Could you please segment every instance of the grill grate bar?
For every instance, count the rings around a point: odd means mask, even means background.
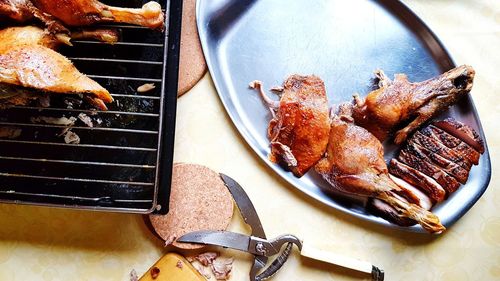
[[[161,79],[149,78],[131,77],[117,76],[113,76],[93,75],[86,75],[89,77],[95,79],[102,79],[121,80],[139,81],[150,82],[156,82],[161,83],[162,81]]]
[[[73,62],[80,71],[106,88],[116,100],[108,105],[109,111],[99,111],[87,102],[73,102],[75,95],[53,95],[50,106],[42,108],[43,102],[30,101],[26,106],[14,106],[0,112],[0,128],[11,128],[23,132],[18,136],[0,137],[0,203],[6,202],[110,211],[141,213],[164,212],[168,210],[168,185],[170,179],[176,100],[176,89],[180,38],[181,0],[158,1],[166,10],[166,32],[122,23],[117,25],[109,23],[98,27],[118,28],[122,41],[114,44],[82,39],[73,41],[73,48],[65,46],[58,51]],[[76,117],[82,112],[92,119],[94,128],[84,124],[86,120],[76,120],[72,126],[54,123],[48,119],[34,120],[29,117],[43,116],[49,118]],[[80,144],[67,144],[59,134],[62,130],[71,128],[82,139]],[[146,83],[154,83],[156,88],[148,92],[138,92],[137,88]],[[143,4],[150,0],[142,0]]]
[[[158,150],[155,148],[133,147],[121,146],[102,145],[90,144],[68,144],[64,143],[46,142],[25,141],[17,140],[0,139],[0,143],[10,143],[29,144],[42,145],[63,146],[67,146],[81,148],[101,148],[106,149],[127,150],[142,151],[151,152],[155,152]]]
[[[130,46],[149,47],[156,47],[160,48],[164,46],[163,44],[150,43],[132,42],[117,42],[112,45],[125,46]],[[71,41],[72,43],[87,44],[92,44],[109,45],[109,44],[104,42],[90,41],[86,41],[74,40],[76,41]]]
[[[15,106],[11,108],[19,109],[23,109],[40,110],[38,111],[47,110],[59,111],[70,112],[82,112],[94,114],[109,114],[130,115],[140,116],[155,117],[159,117],[159,114],[155,113],[130,112],[122,111],[104,111],[89,109],[91,110],[81,109],[57,108],[45,107],[24,106]]]
[[[100,201],[109,201],[125,203],[151,203],[152,201],[153,200],[149,200],[137,199],[136,200],[130,199],[112,199],[108,197],[88,197],[74,196],[70,196],[51,194],[30,193],[24,192],[17,192],[13,190],[4,191],[0,190],[0,193],[5,194],[13,194],[27,196],[45,197],[54,198],[68,199],[72,200],[85,201],[99,202]]]
[[[111,96],[116,97],[134,98],[141,99],[149,99],[160,100],[161,98],[162,97],[156,96],[151,96],[139,95],[135,95],[117,94],[111,94]]]
[[[69,57],[67,58],[73,61],[83,61],[102,62],[108,62],[125,63],[144,64],[158,65],[162,65],[164,63],[157,61],[145,61],[135,60],[117,59],[99,58],[79,57]]]
[[[10,122],[0,122],[0,126],[13,126],[34,127],[57,128],[65,129],[66,128],[76,129],[89,130],[109,131],[116,132],[136,133],[141,134],[158,134],[158,131],[146,130],[124,129],[120,128],[98,127],[91,127],[73,126],[69,127],[69,126],[60,125],[44,124],[19,123]]]
[[[106,28],[122,28],[139,29],[149,29],[148,27],[135,25],[119,24],[102,24],[99,26]]]
[[[54,180],[61,181],[84,182],[96,183],[111,184],[122,184],[138,186],[154,186],[154,183],[144,182],[122,181],[105,180],[95,179],[78,178],[62,177],[39,176],[31,175],[20,174],[0,173],[0,176],[7,177],[13,177],[28,178],[35,179]]]
[[[70,160],[48,159],[30,158],[18,157],[14,157],[0,156],[0,159],[7,160],[16,160],[27,161],[40,162],[61,163],[74,164],[78,165],[101,166],[105,166],[120,167],[131,168],[152,169],[156,168],[156,166],[150,165],[139,165],[131,164],[111,163],[103,162],[81,161]]]

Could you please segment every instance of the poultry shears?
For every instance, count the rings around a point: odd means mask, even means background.
[[[303,241],[293,235],[289,234],[282,235],[274,239],[268,240],[257,213],[253,205],[248,196],[241,186],[232,178],[224,174],[220,174],[222,178],[233,197],[239,210],[246,224],[250,226],[252,231],[250,236],[242,234],[226,231],[199,231],[186,234],[179,238],[178,242],[202,244],[220,246],[250,253],[255,256],[250,272],[250,281],[260,281],[265,280],[273,276],[284,264],[287,260],[295,244],[301,252],[301,255],[371,274],[373,279],[379,281],[384,280],[384,272],[377,267],[365,262],[316,249],[304,245]],[[278,255],[269,266],[266,267],[270,257]]]

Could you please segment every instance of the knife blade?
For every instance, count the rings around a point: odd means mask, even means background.
[[[266,239],[266,235],[260,220],[254,207],[250,199],[244,190],[235,180],[228,176],[224,174],[220,173],[221,178],[225,183],[228,189],[232,195],[241,214],[246,224],[248,224],[252,228],[251,236],[260,237],[258,238]]]
[[[209,245],[220,246],[237,250],[247,252],[249,252],[250,237],[242,234],[225,231],[196,231],[184,235],[177,239],[178,242],[204,244]]]

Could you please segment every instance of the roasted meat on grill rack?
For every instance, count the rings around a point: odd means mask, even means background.
[[[269,156],[270,160],[276,163],[281,163],[296,176],[300,177],[305,174],[308,170],[320,160],[326,149],[330,129],[329,122],[329,113],[328,104],[325,87],[323,82],[318,76],[309,76],[291,75],[278,90],[282,92],[280,101],[275,101],[268,97],[264,92],[260,81],[253,81],[250,86],[259,91],[264,101],[270,109],[273,117],[269,124],[268,131],[268,136],[271,142],[271,153]]]
[[[57,46],[59,42],[55,37],[38,28],[29,26],[17,28],[17,27],[0,30],[0,75],[0,107],[7,107],[13,105],[22,105],[40,95],[53,94],[82,94],[93,105],[103,110],[107,109],[105,104],[113,101],[110,93],[96,82],[78,71],[67,58],[51,49]]]
[[[0,22],[6,21],[12,21],[20,23],[24,23],[37,19],[45,24],[51,32],[56,33],[68,33],[68,30],[57,20],[52,16],[39,10],[30,0],[0,0]]]
[[[107,5],[95,0],[67,0],[63,1],[49,0],[30,0],[34,5],[43,12],[53,16],[59,20],[64,24],[68,26],[85,26],[100,23],[125,23],[143,26],[151,28],[163,28],[164,22],[164,15],[159,4],[153,1],[146,3],[139,9],[115,7]]]
[[[379,81],[379,88],[371,92],[363,99],[355,95],[353,116],[356,123],[369,131],[382,141],[395,131],[394,143],[399,144],[404,142],[408,136],[424,123],[456,102],[471,90],[475,73],[471,66],[463,65],[448,71],[437,77],[418,83],[409,82],[405,74],[396,74],[392,82],[380,69],[375,73]],[[400,129],[401,125],[406,127]]]
[[[63,1],[49,0],[0,0],[0,19],[5,18],[18,22],[27,22],[35,18],[43,22],[53,31],[62,31],[66,29],[62,24],[73,27],[86,26],[98,23],[125,23],[144,26],[151,28],[163,28],[164,22],[164,15],[159,4],[153,1],[146,3],[141,9],[115,7],[106,5],[98,1],[92,0],[67,0]]]

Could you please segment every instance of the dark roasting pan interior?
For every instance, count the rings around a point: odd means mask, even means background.
[[[10,128],[19,129],[21,133],[16,139],[0,138],[0,202],[44,205],[136,213],[167,212],[172,166],[176,103],[182,0],[160,1],[167,17],[165,33],[137,26],[115,25],[121,32],[121,40],[115,45],[86,41],[75,41],[74,46],[60,49],[61,53],[71,59],[77,68],[109,90],[115,100],[106,112],[95,110],[71,96],[59,96],[52,98],[48,109],[36,104],[20,106],[0,111],[0,128]],[[82,112],[92,119],[94,127],[88,127],[78,119],[71,130],[81,138],[80,144],[66,144],[60,134],[65,129],[64,125],[44,124],[32,120],[38,117],[78,117]],[[102,1],[107,4],[127,7],[139,7],[147,1]],[[139,94],[136,89],[146,83],[155,83],[156,89]]]

